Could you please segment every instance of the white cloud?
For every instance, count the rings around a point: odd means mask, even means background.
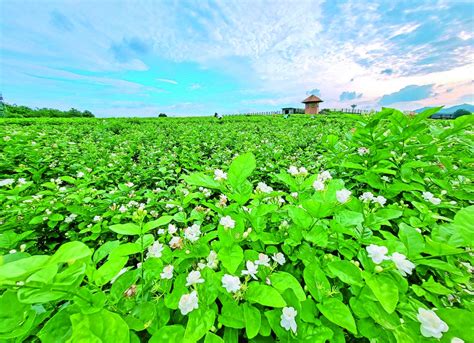
[[[162,82],[176,85],[179,83],[176,81],[171,79],[157,78],[156,80],[160,82]]]

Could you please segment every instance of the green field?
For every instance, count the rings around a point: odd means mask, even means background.
[[[57,119],[3,119],[0,124],[0,342],[38,341],[45,342],[300,342],[411,342],[450,341],[454,337],[473,342],[472,239],[474,235],[472,114],[450,121],[434,121],[427,119],[432,112],[410,117],[389,109],[369,117],[339,115],[312,118],[302,115],[285,119],[281,116],[204,118],[102,119],[95,118]]]

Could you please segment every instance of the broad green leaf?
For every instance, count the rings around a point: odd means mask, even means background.
[[[0,282],[7,280],[19,280],[33,273],[49,263],[50,257],[46,256],[37,255],[25,258],[1,265],[0,266]]]
[[[312,225],[313,219],[309,213],[308,213],[303,209],[296,206],[288,206],[288,214],[294,223],[302,228],[307,229]]]
[[[270,276],[271,285],[281,293],[282,293],[287,289],[292,289],[300,302],[306,300],[306,295],[301,285],[295,277],[289,273],[285,272],[273,272]]]
[[[229,183],[233,188],[237,188],[241,184],[251,175],[254,170],[256,166],[256,162],[255,157],[252,153],[245,153],[236,157],[232,162],[229,168],[228,175],[228,179]]]
[[[418,257],[423,250],[424,250],[425,244],[423,237],[418,231],[402,222],[399,227],[399,231],[398,235],[400,239],[404,244],[407,250],[407,256],[410,258]]]
[[[329,270],[342,281],[348,284],[361,285],[362,283],[362,277],[360,269],[351,262],[344,260],[339,261],[335,261],[328,264]]]
[[[158,219],[150,222],[147,222],[143,227],[143,233],[145,233],[149,231],[158,227],[166,225],[170,223],[173,218],[173,216],[163,216]]]
[[[215,334],[208,332],[205,337],[204,342],[205,343],[224,343],[224,340]]]
[[[93,273],[93,279],[96,285],[101,286],[105,285],[105,284],[113,279],[120,271],[124,267],[128,260],[128,257],[114,257],[105,262],[98,270]]]
[[[367,277],[365,279],[367,284],[374,294],[377,299],[385,310],[389,313],[393,313],[396,308],[398,302],[399,296],[399,292],[396,281],[387,275],[381,274],[373,275],[367,274]]]
[[[453,223],[468,245],[472,247],[473,242],[472,237],[474,237],[474,225],[471,224],[474,222],[474,206],[469,206],[462,209],[456,213]]]
[[[261,316],[260,311],[256,308],[246,303],[245,302],[243,306],[243,310],[245,321],[245,326],[247,338],[250,339],[254,338],[258,333],[260,329],[261,321]]]
[[[218,189],[222,186],[221,185],[218,181],[216,181],[210,176],[203,173],[193,173],[193,174],[186,176],[183,177],[186,183],[187,183],[191,185],[204,187],[212,189]]]
[[[161,327],[156,333],[154,333],[148,342],[151,343],[173,343],[182,342],[184,338],[185,330],[182,325],[172,325],[168,326]]]
[[[357,330],[355,322],[351,312],[348,306],[344,304],[341,300],[334,298],[325,299],[322,303],[317,304],[318,308],[321,312],[327,319],[335,324],[344,328],[354,334],[357,334]]]
[[[202,338],[206,333],[210,330],[214,323],[216,315],[213,310],[196,310],[191,312],[188,316],[188,320],[186,328],[184,337],[184,341],[195,342]]]
[[[247,290],[245,294],[245,299],[251,303],[257,303],[265,306],[274,307],[285,307],[286,303],[278,291],[270,286],[265,285],[261,285],[255,282],[251,282],[249,285]]]
[[[233,244],[230,248],[226,247],[221,248],[218,253],[218,257],[222,264],[227,270],[230,274],[234,274],[239,266],[242,262],[244,258],[243,249],[237,244]]]
[[[84,243],[77,241],[73,242],[68,242],[61,245],[54,255],[51,258],[49,262],[52,263],[66,263],[64,262],[70,263],[80,259],[88,257],[92,255],[92,251]]]
[[[315,264],[311,264],[305,268],[303,274],[304,280],[307,287],[311,294],[317,301],[321,302],[327,295],[331,288],[331,286],[324,272]]]
[[[139,226],[133,223],[129,223],[125,224],[120,224],[112,225],[109,227],[112,231],[122,235],[140,235],[141,231]]]

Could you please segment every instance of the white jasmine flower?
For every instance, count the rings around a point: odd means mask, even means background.
[[[298,196],[298,192],[293,192],[290,194],[293,198],[297,198]]]
[[[299,170],[298,174],[302,176],[304,176],[308,175],[308,172],[306,168],[304,167],[300,167]]]
[[[163,268],[163,272],[160,275],[161,279],[172,279],[173,275],[174,267],[173,265],[168,265]]]
[[[383,207],[387,201],[388,200],[384,197],[382,196],[377,196],[377,197],[373,199],[374,204],[375,203],[379,203],[378,204]]]
[[[147,258],[153,257],[155,258],[159,258],[162,256],[162,252],[164,248],[163,244],[157,241],[155,241],[148,249]]]
[[[17,185],[22,185],[26,184],[26,182],[25,178],[19,178],[17,182],[19,184]]]
[[[222,287],[225,288],[227,292],[231,293],[235,293],[239,291],[241,287],[241,283],[239,277],[226,274],[222,277],[221,281],[222,283]]]
[[[298,174],[299,172],[297,167],[295,166],[290,166],[288,169],[288,173],[292,175],[293,176],[299,175]]]
[[[315,180],[312,185],[315,190],[318,191],[323,191],[325,188],[324,182],[320,180]]]
[[[134,186],[134,183],[132,182],[127,182],[125,185],[130,188]]]
[[[75,214],[71,214],[65,218],[64,221],[64,222],[69,223],[70,223],[75,220],[75,218],[78,216]]]
[[[16,181],[15,180],[10,178],[11,179],[6,179],[0,180],[0,186],[7,186],[12,184]]]
[[[255,261],[255,262],[256,265],[260,265],[268,267],[270,267],[270,259],[267,254],[259,253],[259,259]]]
[[[425,337],[433,337],[439,339],[443,336],[443,332],[447,332],[449,328],[447,324],[438,317],[434,311],[430,310],[426,310],[419,307],[417,317],[421,324],[420,328],[421,334]]]
[[[369,154],[370,150],[369,149],[364,147],[360,147],[359,149],[358,147],[358,154],[361,156],[368,154]]]
[[[207,258],[207,267],[213,269],[217,268],[218,262],[219,262],[217,258],[218,256],[216,252],[212,250],[211,250]]]
[[[280,252],[275,254],[272,257],[272,259],[280,265],[284,265],[286,261],[284,255]]]
[[[158,229],[157,232],[158,235],[163,235],[165,233],[165,229],[161,228],[162,229]]]
[[[375,264],[379,264],[383,262],[384,260],[388,260],[390,259],[386,254],[388,253],[388,249],[384,246],[380,246],[372,244],[366,247],[366,251],[368,252],[368,255],[372,260]]]
[[[26,250],[26,244],[21,244],[20,247],[20,251],[23,252]]]
[[[372,201],[374,199],[374,195],[370,192],[365,192],[358,198],[365,203]]]
[[[318,174],[317,179],[322,182],[326,182],[328,180],[332,179],[332,177],[329,171],[326,171],[324,170]]]
[[[198,240],[200,236],[201,232],[200,230],[200,226],[196,224],[193,224],[192,226],[185,229],[184,232],[184,237],[188,240],[192,242],[194,242]]]
[[[381,177],[382,180],[386,182],[390,182],[391,180],[389,177],[384,175],[384,176]]]
[[[9,251],[10,254],[14,254],[17,253],[17,250],[13,249]]]
[[[64,192],[68,189],[65,187],[60,187],[59,190],[60,192]]]
[[[441,203],[441,199],[434,197],[434,195],[430,192],[424,192],[423,191],[422,196],[426,202],[427,201],[428,201],[435,205],[439,205]]]
[[[186,286],[189,286],[201,283],[204,283],[204,279],[201,278],[201,274],[200,271],[191,271],[188,275],[186,279],[187,283],[186,282]]]
[[[222,207],[226,206],[228,200],[226,196],[223,194],[221,194],[219,198],[219,206]]]
[[[46,209],[45,212],[47,215],[51,215],[52,213],[52,211],[48,209]]]
[[[76,176],[78,177],[76,178],[80,178],[84,177],[85,174],[81,171],[79,171]]]
[[[281,319],[280,324],[285,330],[289,331],[291,329],[296,335],[297,329],[297,325],[295,319],[297,312],[293,307],[284,307],[282,311]]]
[[[221,218],[219,223],[226,229],[232,228],[231,229],[235,227],[235,221],[229,216],[225,216]]]
[[[216,169],[214,172],[214,180],[219,181],[228,179],[227,178],[227,173],[226,173],[219,169]]]
[[[262,182],[259,182],[256,188],[256,191],[259,192],[264,193],[268,193],[266,194],[273,192],[273,188],[269,186]]]
[[[191,312],[195,309],[198,309],[198,299],[197,292],[193,291],[189,294],[185,294],[181,296],[178,306],[180,310],[182,315],[185,315]]]
[[[102,219],[101,216],[95,215],[97,216],[94,216],[93,220],[94,222],[98,222]]]
[[[181,249],[183,246],[183,242],[181,237],[175,236],[176,237],[172,237],[169,243],[169,246],[174,249]]]
[[[403,276],[407,276],[407,274],[412,274],[412,271],[415,267],[415,263],[414,265],[411,261],[407,260],[405,255],[396,252],[395,251],[390,258],[395,264],[397,268]]]
[[[255,264],[251,261],[247,261],[246,264],[246,270],[242,270],[242,275],[248,275],[252,277],[253,279],[257,280],[256,274],[258,269],[258,265]]]
[[[3,139],[5,141],[10,141],[11,139],[11,137],[9,136],[4,136]]]
[[[349,199],[351,195],[351,191],[350,191],[346,189],[341,189],[343,190],[336,191],[336,197],[339,202],[343,204],[347,202]]]
[[[168,232],[171,236],[172,235],[176,233],[178,229],[177,228],[174,224],[169,224],[168,227]]]
[[[127,272],[128,268],[124,267],[126,268],[122,268],[117,275],[112,278],[110,282],[112,284],[123,274],[126,272]]]
[[[119,209],[119,212],[123,213],[127,212],[127,207],[123,205],[121,205]]]

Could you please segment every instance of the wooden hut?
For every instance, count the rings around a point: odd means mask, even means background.
[[[318,114],[319,110],[319,103],[322,102],[323,102],[320,98],[314,95],[311,95],[302,101],[305,105],[305,114]]]

